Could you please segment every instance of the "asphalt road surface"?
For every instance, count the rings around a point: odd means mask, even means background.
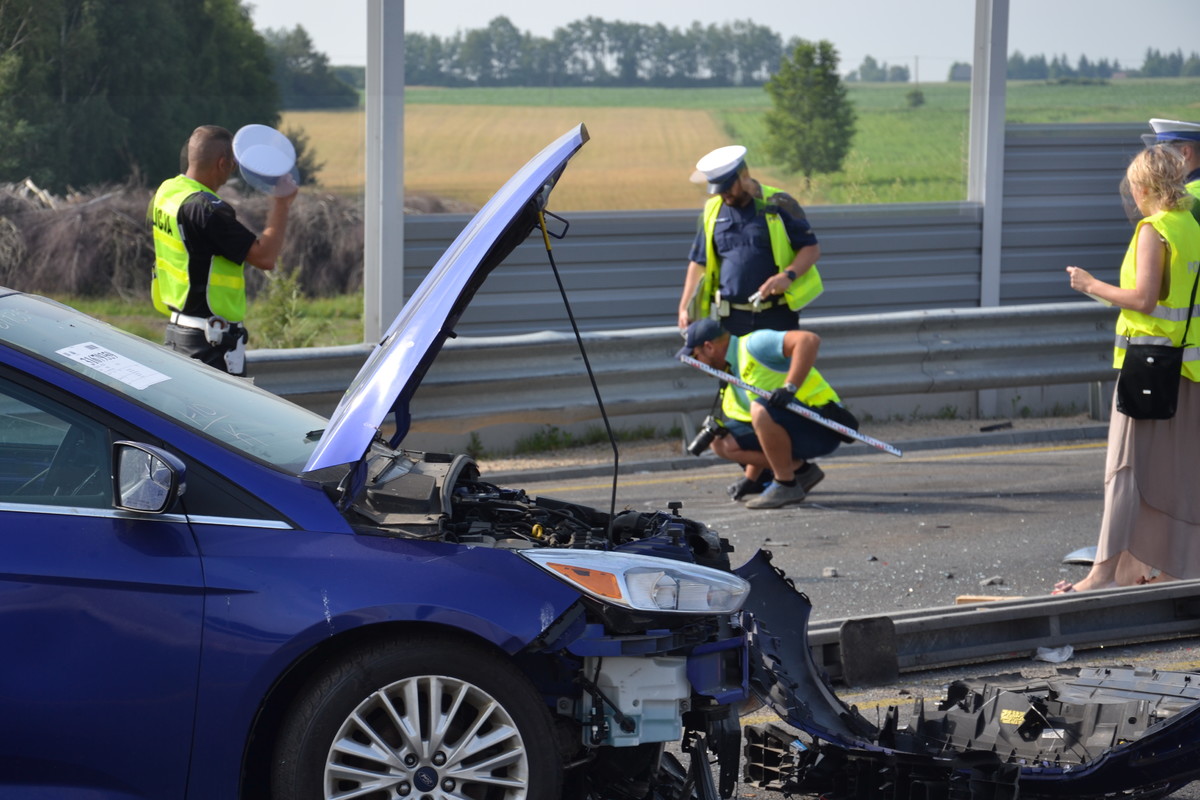
[[[760,547],[772,551],[775,563],[814,601],[814,621],[950,605],[963,595],[1014,597],[1047,595],[1057,580],[1082,578],[1087,567],[1062,565],[1066,553],[1095,544],[1101,515],[1104,441],[924,451],[899,457],[872,453],[821,460],[826,477],[804,504],[777,510],[751,511],[728,499],[725,487],[738,476],[736,467],[720,464],[691,470],[622,475],[618,485],[617,508],[664,509],[673,499],[683,502],[682,514],[713,526],[734,545],[733,564],[739,564]],[[835,687],[841,697],[868,716],[890,705],[911,705],[914,696],[937,698],[943,685],[956,677],[1020,671],[1030,675],[1054,667],[1027,660],[902,675],[895,685],[862,690]],[[1066,666],[1130,664],[1173,670],[1200,671],[1200,647],[1195,639],[1081,652]],[[519,484],[531,493],[607,508],[611,494],[611,479],[586,478]],[[1200,781],[1171,796],[1200,799]],[[739,786],[740,795],[774,799],[777,794]],[[746,719],[757,723],[774,717],[764,714]]]
[[[876,453],[821,460],[826,476],[803,504],[776,510],[749,510],[729,500],[725,488],[737,478],[737,468],[726,463],[692,470],[622,475],[617,489],[618,508],[663,509],[674,499],[683,502],[682,515],[708,523],[734,544],[733,563],[740,563],[760,548],[771,550],[775,563],[814,601],[814,620],[950,605],[961,595],[1028,596],[1048,594],[1056,580],[1082,578],[1086,568],[1060,564],[1067,552],[1095,544],[1101,515],[1104,442],[1086,441],[1078,443],[924,451],[898,458]],[[611,493],[611,478],[589,478],[520,485],[529,491],[607,509]]]

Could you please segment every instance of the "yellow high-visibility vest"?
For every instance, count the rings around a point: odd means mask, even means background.
[[[770,392],[786,383],[787,376],[764,365],[750,354],[748,344],[749,336],[731,337],[730,347],[736,347],[737,377],[755,387]],[[797,402],[816,408],[841,399],[814,366],[805,378],[797,393]],[[745,390],[728,383],[722,391],[722,413],[727,419],[751,422],[751,403],[754,398]]]
[[[166,315],[183,309],[190,289],[189,256],[180,228],[178,216],[181,207],[186,200],[197,192],[211,192],[206,186],[181,174],[161,184],[152,204],[152,224],[155,247],[155,267],[152,283],[152,298],[157,309]],[[207,285],[205,289],[207,303],[212,314],[220,316],[231,322],[241,322],[245,318],[246,302],[244,266],[221,256],[213,256],[209,266]]]
[[[703,223],[706,245],[706,269],[698,295],[697,318],[707,317],[711,313],[712,303],[719,285],[720,266],[721,260],[715,249],[714,238],[715,225],[723,202],[719,195],[713,195],[706,203],[703,214]],[[763,198],[767,205],[766,220],[775,264],[780,272],[785,272],[795,257],[796,252],[791,246],[785,225],[777,210],[771,212],[770,197],[782,190],[763,185]],[[794,280],[783,295],[790,309],[797,311],[810,303],[823,292],[823,284],[815,263],[811,268]]]
[[[1188,332],[1188,342],[1181,342],[1190,312],[1193,317],[1200,316],[1191,306],[1192,289],[1200,267],[1200,224],[1188,211],[1166,211],[1148,216],[1139,222],[1122,264],[1120,272],[1120,284],[1123,289],[1136,286],[1136,256],[1137,240],[1144,226],[1150,225],[1168,244],[1169,260],[1164,266],[1164,272],[1169,272],[1169,288],[1167,297],[1159,299],[1153,311],[1147,314],[1122,308],[1117,321],[1113,366],[1119,369],[1123,364],[1128,344],[1153,344],[1185,347],[1182,376],[1200,383],[1200,319],[1193,319]]]

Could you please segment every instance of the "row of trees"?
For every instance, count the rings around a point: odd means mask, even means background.
[[[688,29],[605,20],[592,16],[556,29],[549,39],[518,30],[508,18],[500,15],[483,27],[445,37],[414,32],[405,33],[405,62],[406,82],[417,85],[498,85],[689,86],[701,85],[720,86],[761,85],[776,71],[783,56],[792,51],[799,40],[784,41],[772,29],[746,21],[704,26],[695,21]]]
[[[1017,80],[1043,80],[1054,81],[1076,79],[1108,79],[1119,73],[1123,73],[1128,77],[1200,77],[1200,55],[1193,51],[1186,59],[1181,50],[1165,54],[1151,47],[1147,51],[1141,69],[1124,69],[1118,59],[1110,62],[1106,59],[1092,61],[1082,54],[1073,67],[1066,55],[1056,56],[1048,61],[1043,54],[1027,57],[1019,51],[1014,51],[1007,61],[1007,78]],[[971,65],[957,61],[950,69],[948,81],[969,81],[971,77]]]
[[[880,64],[872,56],[868,55],[863,60],[858,69],[853,71],[846,76],[846,81],[881,82],[909,82],[911,74],[907,66],[899,65],[889,65],[885,62]]]
[[[801,41],[795,37],[784,42],[776,32],[749,20],[703,27],[698,21],[685,29],[608,20],[591,16],[556,29],[549,39],[518,30],[506,16],[497,16],[484,27],[458,32],[449,38],[409,31],[405,36],[406,82],[416,85],[637,86],[739,86],[764,84]],[[1135,77],[1200,76],[1200,56],[1194,53],[1186,58],[1181,51],[1164,54],[1149,48],[1140,70],[1125,70],[1116,59],[1092,61],[1082,55],[1073,66],[1066,56],[1026,56],[1015,50],[1008,60],[1009,79],[1058,80],[1075,78],[1106,79],[1121,71]],[[909,82],[912,76],[909,66],[881,63],[869,55],[844,80],[871,82]],[[948,80],[970,80],[970,64],[956,62],[950,69]]]
[[[1174,53],[1163,54],[1158,49],[1148,48],[1140,74],[1145,77],[1200,77],[1200,54],[1194,51],[1189,56],[1185,58],[1181,49],[1177,49]]]
[[[1007,78],[1017,80],[1058,80],[1072,78],[1090,78],[1107,79],[1112,77],[1114,73],[1122,71],[1119,61],[1115,60],[1111,63],[1106,59],[1093,62],[1084,55],[1080,55],[1076,66],[1072,67],[1066,55],[1055,56],[1048,61],[1045,56],[1040,54],[1026,58],[1020,51],[1014,51],[1009,57],[1007,65]]]

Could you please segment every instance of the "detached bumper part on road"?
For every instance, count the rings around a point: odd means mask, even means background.
[[[1164,797],[1200,776],[1200,674],[1126,668],[1063,670],[1058,678],[1027,681],[993,678],[954,681],[939,704],[928,706],[918,697],[904,725],[898,707],[889,707],[882,727],[877,727],[835,696],[806,647],[811,604],[771,565],[769,554],[760,553],[736,572],[754,585],[745,609],[752,617],[751,687],[798,733],[773,724],[746,727],[745,781],[762,789],[852,799],[881,797],[1026,798]]]

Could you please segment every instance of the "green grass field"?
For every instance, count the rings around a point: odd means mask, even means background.
[[[953,201],[965,199],[970,87],[964,83],[921,84],[926,104],[910,109],[906,98],[913,84],[851,84],[846,84],[858,114],[857,133],[842,173],[817,177],[806,190],[801,179],[761,160],[764,112],[770,107],[769,97],[759,88],[688,89],[614,88],[515,88],[455,89],[411,87],[406,91],[406,191],[442,195],[480,206],[506,176],[547,141],[578,120],[587,123],[594,137],[574,164],[555,199],[563,210],[608,210],[692,207],[701,197],[685,181],[696,159],[708,148],[735,141],[749,146],[752,170],[765,181],[788,188],[809,204],[843,204]],[[1007,119],[1014,123],[1124,122],[1142,124],[1151,117],[1200,119],[1200,78],[1114,81],[1106,85],[1059,85],[1015,80],[1008,85]],[[304,126],[325,169],[319,178],[332,191],[361,192],[363,168],[363,112],[288,112],[284,123]]]
[[[250,302],[246,324],[251,334],[250,348],[288,348],[302,346],[327,346],[362,343],[363,339],[362,311],[363,295],[359,294],[305,299],[296,314],[303,315],[283,334],[273,334],[271,322],[279,317],[279,306],[262,296]],[[150,306],[149,298],[87,297],[55,295],[53,299],[136,335],[157,342],[163,341],[167,318],[159,314]]]
[[[1009,81],[1007,89],[1007,120],[1019,123],[1144,121],[1152,116],[1193,119],[1200,115],[1200,78],[1167,78],[1114,81],[1098,85],[1051,84],[1039,81]],[[770,107],[769,97],[760,87],[687,89],[637,88],[450,88],[407,87],[406,105],[566,106],[579,107],[665,108],[762,112]],[[907,108],[906,96],[914,84],[845,83],[851,99],[860,113],[891,112]],[[971,87],[966,83],[929,83],[919,85],[927,100],[922,109],[949,109],[967,112]]]

